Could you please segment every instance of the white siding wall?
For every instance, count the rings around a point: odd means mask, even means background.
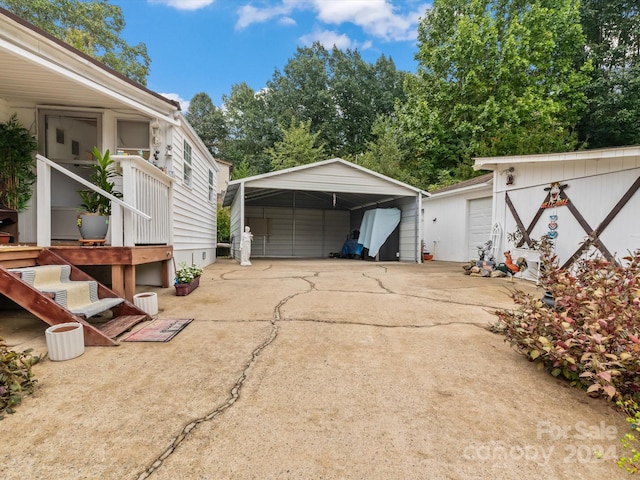
[[[481,198],[491,198],[491,187],[487,186],[469,191],[430,197],[424,200],[424,238],[426,249],[434,255],[434,260],[461,262],[465,262],[470,259],[468,250],[469,240],[468,223],[469,201]]]
[[[208,161],[197,142],[187,139],[192,148],[192,182],[190,186],[184,184],[183,178],[184,160],[183,148],[185,136],[181,129],[176,128],[173,132],[172,139],[174,180],[173,223],[173,235],[174,255],[178,263],[184,260],[188,264],[194,263],[201,266],[205,266],[215,261],[216,237],[216,204],[208,200],[209,170],[214,170],[214,183],[217,179],[215,168]]]
[[[545,188],[555,181],[568,185],[565,193],[593,230],[599,225],[640,175],[640,158],[620,159],[616,157],[596,160],[556,162],[518,165],[516,169],[516,184],[508,190],[509,196],[525,227],[528,228],[546,195]],[[633,196],[622,210],[603,232],[601,239],[611,253],[620,257],[626,255],[627,251],[640,248],[640,225],[637,220],[637,213],[640,209],[640,191]],[[561,263],[567,260],[578,248],[588,235],[566,206],[545,209],[530,236],[537,239],[548,232],[549,215],[558,214],[558,235],[556,242],[556,252]],[[503,249],[514,247],[506,241],[506,233],[516,231],[516,223],[505,202],[505,192],[507,188],[503,182],[496,182],[496,205],[495,218],[504,224]]]

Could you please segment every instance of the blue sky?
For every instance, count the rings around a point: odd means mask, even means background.
[[[373,62],[382,54],[393,59],[398,69],[415,72],[417,24],[430,4],[422,0],[110,0],[110,4],[121,6],[126,23],[122,36],[130,44],[145,43],[152,61],[148,84],[149,88],[170,98],[179,100],[185,109],[195,93],[206,92],[219,107],[222,102],[222,95],[230,93],[232,85],[245,82],[256,91],[264,87],[276,68],[282,71],[288,59],[292,58],[298,46],[307,46],[318,40],[327,48],[333,47],[358,49],[366,61]]]

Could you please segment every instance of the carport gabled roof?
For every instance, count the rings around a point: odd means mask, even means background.
[[[318,162],[241,179],[230,182],[222,206],[230,206],[243,183],[247,202],[254,198],[274,197],[283,192],[307,192],[298,199],[297,205],[301,207],[300,201],[316,202],[316,205],[326,203],[325,195],[334,196],[333,201],[335,207],[335,195],[339,195],[341,206],[348,209],[401,197],[422,195],[429,196],[427,192],[386,176],[339,158],[334,158]]]

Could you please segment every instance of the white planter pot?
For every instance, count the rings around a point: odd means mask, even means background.
[[[84,353],[84,341],[83,324],[75,322],[69,322],[52,326],[46,329],[45,334],[49,357],[53,361],[59,361],[68,360],[79,356]]]
[[[158,303],[157,294],[154,292],[145,292],[134,295],[133,299],[136,306],[148,314],[153,316],[158,314]]]

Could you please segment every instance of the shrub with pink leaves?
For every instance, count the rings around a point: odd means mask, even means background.
[[[553,375],[567,379],[571,384],[584,389],[592,396],[601,396],[611,399],[631,398],[638,400],[640,396],[640,249],[615,263],[596,256],[578,260],[571,271],[559,268],[548,244],[542,248],[542,269],[541,284],[555,301],[555,306],[548,306],[537,297],[516,289],[511,295],[516,305],[513,310],[502,310],[493,312],[499,317],[498,327],[506,336],[506,340],[530,360],[538,363]]]

